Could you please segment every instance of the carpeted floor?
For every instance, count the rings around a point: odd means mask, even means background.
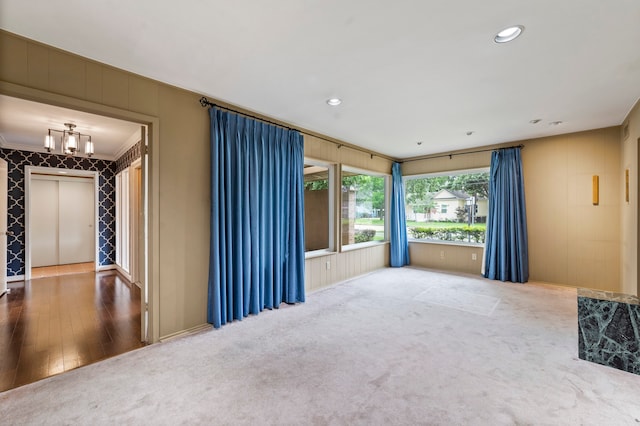
[[[1,424],[193,424],[266,425],[270,424],[311,425],[486,425],[511,424],[578,425],[640,425],[640,377],[577,359],[576,290],[532,283],[521,285],[409,268],[382,270],[308,295],[307,303],[266,312],[225,327],[154,345],[0,394]]]

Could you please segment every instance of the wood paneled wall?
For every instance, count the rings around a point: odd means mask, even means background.
[[[381,243],[374,246],[356,249],[338,253],[332,253],[307,259],[305,273],[305,286],[308,291],[314,291],[351,278],[388,266],[389,252],[389,245],[386,243]]]
[[[117,69],[4,31],[0,31],[0,93],[77,110],[103,115],[149,125],[151,135],[150,240],[151,270],[150,278],[151,338],[154,342],[206,324],[206,307],[208,274],[210,185],[209,117],[198,101],[201,95]],[[350,148],[347,143],[340,147],[315,136],[305,136],[305,152],[309,157],[390,174],[391,164],[389,160]],[[387,263],[388,254],[384,244],[350,253],[336,254],[335,266],[329,278],[318,278],[313,274],[307,274],[308,279],[326,285],[370,270],[373,266],[382,267]],[[357,268],[346,261],[357,262]],[[309,288],[316,286],[306,283]]]
[[[522,152],[529,237],[530,280],[580,287],[618,291],[623,289],[621,278],[621,247],[622,235],[628,235],[626,228],[621,225],[622,192],[624,171],[621,166],[620,126],[510,143],[503,146],[523,143],[525,147]],[[471,263],[469,251],[455,246],[448,247],[444,260],[440,256],[440,245],[410,244],[411,264],[467,272],[479,271],[479,264]],[[491,152],[403,162],[403,174],[412,175],[489,167]],[[600,205],[593,206],[591,195],[593,174],[600,177]],[[637,231],[631,230],[631,235],[637,235]],[[637,213],[637,206],[630,209]]]
[[[622,293],[640,295],[640,280],[638,274],[638,263],[640,259],[640,216],[638,210],[638,201],[640,197],[640,192],[638,167],[640,166],[640,99],[626,119],[620,129],[621,147],[621,170],[622,186],[621,190],[623,199],[621,210],[622,224],[621,259]],[[629,171],[629,201],[626,201],[624,190],[626,169]]]

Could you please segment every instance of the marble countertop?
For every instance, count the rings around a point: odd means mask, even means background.
[[[603,300],[615,302],[619,302],[624,303],[635,305],[640,305],[640,300],[637,296],[625,294],[610,292],[612,291],[593,290],[591,289],[579,288],[577,292],[578,297],[584,297]]]

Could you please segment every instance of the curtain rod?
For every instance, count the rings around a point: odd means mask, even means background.
[[[448,157],[451,159],[455,156],[485,152],[496,151],[500,149],[519,148],[524,148],[525,146],[524,144],[515,145],[511,146],[503,147],[490,148],[478,150],[453,153],[445,154],[430,156],[425,156],[401,161],[401,163],[424,160],[440,158]]]
[[[315,134],[311,134],[307,132],[278,123],[241,111],[228,107],[216,104],[210,101],[206,97],[202,96],[199,101],[202,107],[215,107],[226,110],[270,124],[298,132],[302,134],[314,137],[334,144],[339,149],[343,147],[349,148],[369,155],[372,160],[374,156],[392,161],[398,161],[394,159],[380,154],[375,154],[355,146],[344,144]]]

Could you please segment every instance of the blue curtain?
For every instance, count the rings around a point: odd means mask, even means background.
[[[529,279],[527,225],[525,203],[524,185],[520,147],[495,150],[492,154],[490,170],[489,195],[489,209],[485,250],[485,277],[491,279],[524,283]]]
[[[257,314],[265,308],[277,308],[281,302],[292,303],[305,301],[304,283],[304,232],[303,175],[304,158],[303,137],[299,132],[285,129],[215,108],[211,108],[211,228],[208,309],[208,321],[217,328],[234,320],[240,320],[250,314]]]
[[[409,264],[409,257],[408,242],[406,226],[404,187],[402,179],[401,167],[400,163],[394,162],[392,166],[392,186],[390,212],[390,265],[393,267],[401,267]]]

